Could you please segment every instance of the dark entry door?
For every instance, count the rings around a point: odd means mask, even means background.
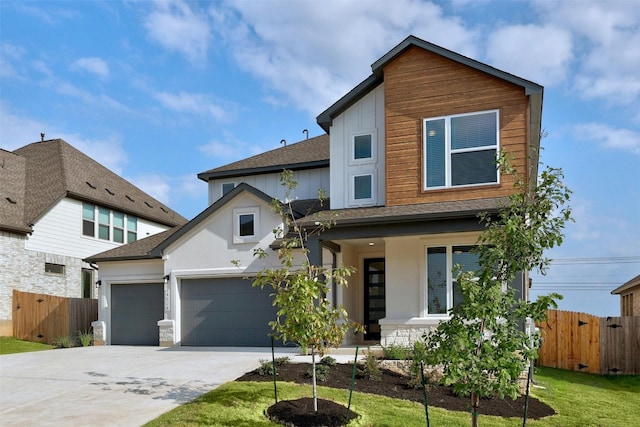
[[[365,314],[364,319],[366,331],[365,339],[370,340],[380,340],[380,331],[379,320],[385,317],[386,313],[385,298],[385,262],[384,258],[373,258],[364,260],[364,299]]]

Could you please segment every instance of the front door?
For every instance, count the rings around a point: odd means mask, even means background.
[[[386,313],[385,304],[385,262],[384,258],[373,258],[364,260],[364,302],[365,312],[364,319],[366,331],[365,340],[380,340],[380,331],[379,320],[385,317]]]

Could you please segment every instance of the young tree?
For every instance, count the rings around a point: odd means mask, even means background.
[[[479,271],[463,272],[458,266],[455,275],[464,300],[450,311],[451,319],[424,336],[428,349],[428,363],[443,366],[445,385],[452,385],[457,394],[470,396],[472,409],[471,426],[477,426],[479,398],[492,396],[516,398],[519,392],[518,378],[531,360],[537,358],[538,341],[521,328],[525,319],[536,321],[544,320],[548,307],[557,307],[555,300],[563,297],[554,293],[531,302],[516,299],[515,290],[508,285],[519,273],[536,269],[544,274],[550,262],[544,256],[544,251],[562,243],[562,231],[567,221],[571,221],[571,209],[567,205],[572,192],[563,185],[561,170],[547,167],[541,174],[538,182],[531,191],[525,181],[517,180],[515,193],[510,198],[509,204],[494,217],[488,214],[481,214],[481,220],[486,226],[479,239],[475,251],[478,255]],[[503,158],[500,163],[506,172],[514,172]]]
[[[273,289],[273,304],[278,307],[276,319],[268,323],[275,333],[275,337],[286,342],[294,342],[300,345],[302,349],[310,351],[312,358],[312,375],[314,410],[317,411],[316,354],[324,355],[325,349],[339,346],[349,329],[361,330],[360,326],[348,321],[347,312],[342,306],[334,307],[326,296],[329,291],[328,283],[333,282],[341,286],[347,286],[347,279],[355,270],[351,267],[342,266],[332,269],[314,265],[310,262],[306,242],[309,237],[331,226],[331,222],[320,222],[313,230],[301,229],[296,221],[295,213],[289,198],[291,191],[296,188],[297,184],[291,171],[285,170],[281,175],[281,182],[286,188],[286,203],[274,200],[272,204],[274,211],[282,216],[284,227],[274,230],[275,237],[280,241],[278,255],[281,267],[273,269],[264,269],[257,274],[252,286],[262,287],[269,286]],[[257,249],[254,254],[262,258],[268,255],[264,249]],[[326,200],[325,194],[320,191],[318,197],[320,204]],[[296,265],[296,259],[303,260]]]

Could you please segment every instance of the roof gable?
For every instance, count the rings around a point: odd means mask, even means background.
[[[62,198],[67,197],[102,205],[141,217],[164,225],[173,226],[184,224],[186,219],[157,200],[61,139],[54,139],[30,144],[14,151],[15,154],[26,159],[25,195],[24,218],[27,224],[33,223]]]
[[[640,275],[638,275],[612,291],[611,290],[611,294],[621,294],[624,292],[636,287],[640,287]]]
[[[408,49],[414,46],[434,53],[482,72],[520,86],[524,88],[525,95],[535,95],[541,98],[539,102],[541,109],[541,100],[543,87],[533,82],[495,68],[488,65],[413,36],[409,36],[371,65],[373,74],[337,101],[326,110],[317,116],[317,122],[328,134],[333,119],[342,113],[352,105],[384,81],[384,67],[393,61]]]
[[[329,166],[329,136],[324,134],[319,136],[272,150],[210,170],[198,174],[198,178],[208,181],[213,179],[281,172],[284,169],[294,170],[303,169],[309,169]]]
[[[161,256],[163,251],[183,236],[188,233],[243,192],[247,192],[268,204],[272,202],[273,199],[265,193],[245,183],[241,183],[229,192],[212,204],[190,221],[154,248],[151,254],[155,256]]]

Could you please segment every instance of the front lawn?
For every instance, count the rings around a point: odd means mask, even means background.
[[[20,340],[14,337],[8,337],[0,337],[0,355],[17,353],[37,351],[53,349],[55,346],[46,344],[34,342]]]
[[[527,425],[532,427],[545,426],[592,426],[623,427],[634,425],[640,417],[640,376],[603,376],[579,373],[540,367],[535,376],[537,383],[546,389],[532,388],[534,396],[550,405],[557,411],[557,415],[537,420],[528,420]],[[273,384],[262,382],[230,382],[150,422],[147,426],[168,426],[172,425],[191,426],[277,426],[264,417],[263,413],[273,402]],[[349,426],[370,426],[401,427],[425,424],[424,407],[418,403],[354,392],[351,409],[363,416]],[[431,426],[469,426],[470,414],[429,407]],[[289,383],[278,383],[278,395],[280,400],[311,396],[310,387]],[[481,406],[480,425],[502,427],[522,425],[522,420],[517,418],[508,419],[483,415]],[[319,397],[333,400],[346,405],[349,391],[319,387]]]

